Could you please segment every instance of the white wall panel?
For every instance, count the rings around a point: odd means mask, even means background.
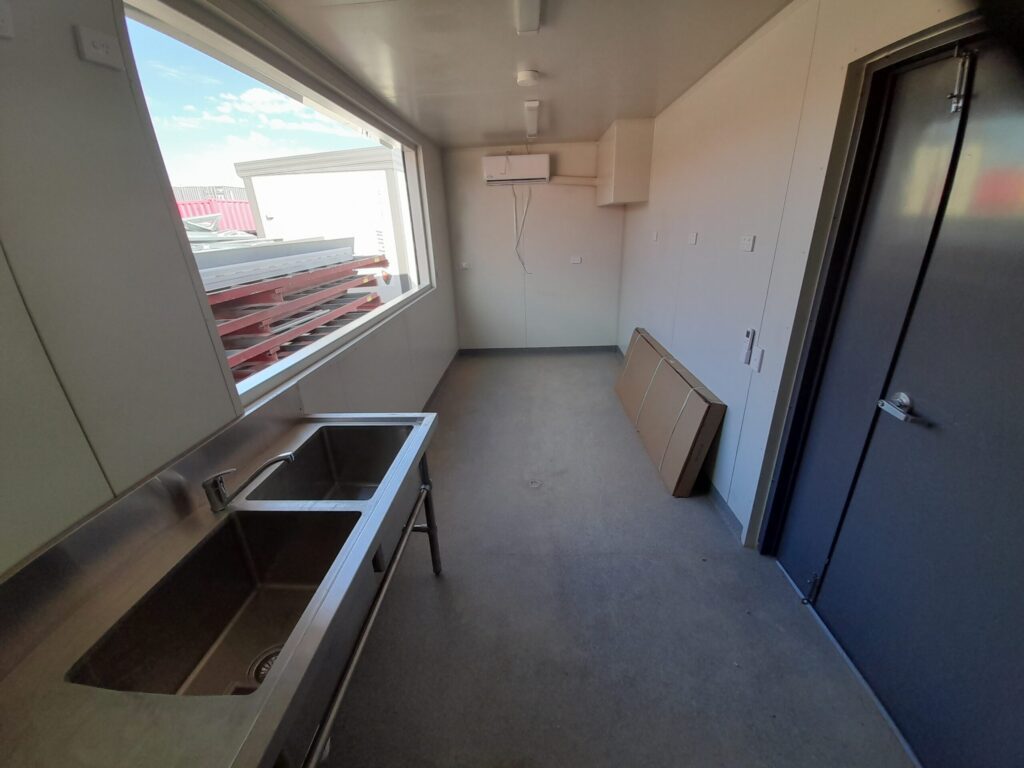
[[[744,329],[759,327],[782,210],[814,28],[815,7],[791,5],[656,119],[650,203],[629,208],[619,344],[624,344],[633,326],[644,324],[728,406],[711,479],[727,500],[744,420],[744,407],[753,371],[739,360]],[[757,236],[754,253],[743,252],[739,239],[748,233]],[[697,245],[689,244],[689,233],[698,232]]]
[[[738,470],[731,487],[730,502],[734,509],[753,511],[747,528],[748,540],[752,544],[759,527],[770,478],[758,469],[773,465],[789,396],[791,371],[796,365],[803,336],[803,324],[795,335],[793,330],[804,277],[809,269],[815,278],[821,264],[808,262],[812,235],[835,130],[848,63],[938,23],[970,11],[972,4],[955,0],[904,0],[896,4],[882,0],[821,0],[798,138],[793,158],[772,277],[767,292],[761,330],[762,344],[772,352],[766,355],[761,375],[754,377],[747,404],[743,436],[737,457]]]
[[[520,247],[528,274],[515,256],[512,187],[485,187],[480,160],[486,155],[523,151],[522,146],[450,150],[444,153],[460,341],[462,348],[497,348],[610,345],[615,343],[623,216],[621,207],[598,208],[595,202],[595,188],[587,186],[540,185],[516,186],[521,217],[528,194],[530,203]],[[553,174],[594,177],[596,173],[596,143],[533,145],[530,152],[552,154]],[[571,264],[573,256],[582,259],[580,264]]]
[[[618,343],[624,349],[634,325],[646,326],[729,405],[714,467],[713,482],[744,526],[748,544],[756,534],[773,453],[766,458],[770,433],[777,432],[788,393],[779,394],[787,358],[792,367],[793,328],[848,63],[859,57],[969,9],[966,3],[948,0],[909,0],[897,4],[875,0],[796,0],[656,118],[650,203],[627,208]],[[740,341],[746,327],[758,329],[758,344],[766,349],[763,370],[757,375],[739,362]],[[757,235],[756,251],[744,254],[738,247],[743,234]],[[698,245],[689,245],[689,233],[698,232]]]
[[[92,451],[49,362],[16,286],[6,261],[0,252],[0,348],[3,352],[4,373],[0,377],[0,423],[3,435],[0,445],[0,574],[113,496]]]
[[[0,227],[8,260],[53,365],[114,489],[119,493],[231,421],[241,411],[219,347],[210,336],[210,312],[195,286],[198,276],[180,230],[156,147],[125,72],[79,60],[72,26],[82,25],[116,38],[120,23],[112,0],[84,0],[72,4],[14,1],[15,37],[0,44],[0,179]]]

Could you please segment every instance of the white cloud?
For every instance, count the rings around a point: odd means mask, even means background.
[[[186,115],[158,116],[154,117],[155,123],[161,127],[187,130],[203,128],[211,124],[233,124],[237,122],[233,116],[226,114],[214,114],[204,110],[200,115]]]
[[[301,120],[295,121],[278,118],[268,118],[264,115],[260,115],[262,125],[274,130],[301,131],[350,137],[354,134],[339,124],[310,120]]]
[[[239,94],[227,93],[220,94],[215,110],[223,114],[238,113],[255,116],[263,127],[275,130],[303,131],[349,137],[358,136],[360,132],[345,124],[280,93],[269,89],[254,87]]]
[[[209,85],[217,85],[221,83],[219,79],[195,71],[190,68],[184,67],[177,67],[158,61],[151,60],[147,62],[148,67],[162,76],[167,79],[178,81],[185,81],[196,84]]]
[[[181,114],[153,118],[158,128],[168,131],[161,143],[169,175],[174,185],[241,185],[233,167],[236,162],[321,152],[327,149],[323,135],[351,138],[361,135],[347,125],[268,88],[253,87],[240,93],[221,93],[215,97],[206,97],[201,111],[193,105],[183,106]],[[249,124],[257,126],[257,130],[248,129]]]
[[[197,145],[191,143],[187,149],[170,148],[163,153],[169,176],[173,185],[218,185],[241,186],[242,183],[235,172],[234,163],[276,157],[311,153],[317,150],[299,142],[277,140],[259,131],[251,131],[246,134],[231,134]]]
[[[253,114],[302,114],[312,111],[297,101],[270,89],[254,87],[246,90],[240,94],[225,93],[219,94],[223,104],[217,107],[222,111],[235,111]]]
[[[250,118],[258,123],[262,130],[298,133],[310,133],[351,138],[362,136],[362,132],[347,124],[322,113],[280,93],[266,88],[254,87],[237,94],[228,92],[206,97],[208,108],[197,115],[197,108],[190,104],[182,107],[184,114],[159,117],[155,119],[165,128],[187,130],[209,127],[215,124],[248,124]]]

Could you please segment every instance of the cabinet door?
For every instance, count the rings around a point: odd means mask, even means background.
[[[0,349],[3,355],[3,374],[0,378],[0,422],[3,430],[0,444],[0,575],[86,514],[112,497],[112,492],[105,479],[52,369],[19,294],[6,261],[0,252]]]
[[[113,489],[120,493],[232,420],[241,411],[203,295],[197,288],[198,276],[175,214],[146,113],[133,92],[129,51],[123,51],[123,70],[84,62],[76,49],[74,28],[79,25],[106,35],[113,41],[124,40],[120,4],[106,0],[54,3],[14,0],[15,37],[0,44],[0,127],[0,230],[9,263],[53,366]]]

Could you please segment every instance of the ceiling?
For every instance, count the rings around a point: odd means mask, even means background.
[[[285,22],[334,59],[347,72],[392,105],[411,122],[444,146],[481,146],[524,141],[523,100],[541,100],[539,141],[597,140],[614,118],[655,116],[788,2],[784,0],[543,0],[540,32],[519,37],[515,25],[516,0],[264,0]],[[518,69],[539,69],[542,78],[536,86],[522,89],[515,84]]]

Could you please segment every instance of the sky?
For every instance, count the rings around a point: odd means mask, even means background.
[[[145,97],[172,185],[218,185],[243,186],[233,167],[234,162],[380,145],[349,127],[172,38],[135,21],[128,20],[129,34]]]

